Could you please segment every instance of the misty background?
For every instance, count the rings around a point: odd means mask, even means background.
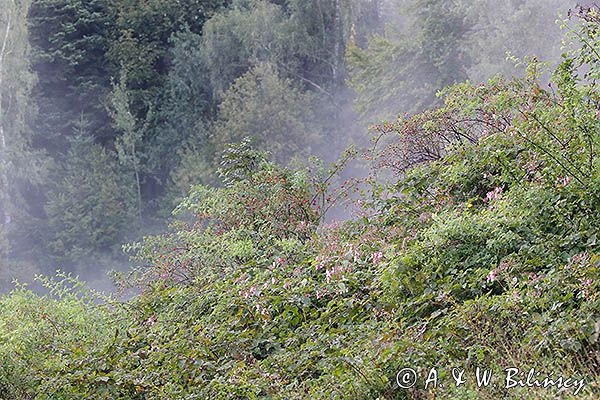
[[[558,13],[566,15],[575,2],[554,0],[234,0],[0,0],[0,291],[10,291],[14,279],[28,281],[37,273],[51,273],[58,268],[75,273],[98,289],[110,289],[107,270],[126,270],[130,264],[120,246],[165,228],[171,212],[193,184],[219,185],[217,171],[223,149],[250,136],[256,148],[269,152],[272,159],[283,164],[304,163],[311,155],[333,163],[349,145],[367,146],[369,138],[368,125],[406,113],[411,114],[440,104],[435,92],[450,84],[463,81],[482,82],[497,74],[522,75],[514,60],[529,55],[556,64],[561,55]],[[359,166],[345,174],[361,174]]]

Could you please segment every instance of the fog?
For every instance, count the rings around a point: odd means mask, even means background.
[[[352,0],[336,7],[325,1],[322,26],[312,25],[318,2],[236,1],[227,9],[215,9],[210,18],[188,17],[185,7],[171,15],[143,9],[129,28],[132,34],[116,35],[127,31],[115,14],[132,11],[109,3],[101,6],[78,3],[79,8],[98,7],[99,20],[91,22],[63,10],[49,8],[41,1],[18,3],[6,0],[0,15],[0,105],[2,193],[0,207],[5,218],[0,226],[0,290],[11,291],[14,281],[31,282],[35,274],[51,274],[58,269],[78,276],[94,289],[111,292],[116,289],[107,274],[111,270],[126,272],[137,263],[121,250],[121,245],[167,229],[170,211],[192,182],[218,186],[214,171],[222,140],[218,136],[224,131],[234,140],[250,135],[279,161],[295,156],[301,165],[311,153],[332,164],[353,143],[360,153],[370,145],[369,125],[441,104],[434,94],[445,85],[461,81],[484,82],[496,74],[523,76],[525,67],[508,58],[508,53],[519,59],[529,56],[557,65],[561,52],[558,12],[565,16],[576,2],[552,0],[492,0],[436,2],[448,6],[449,14],[430,1],[392,0]],[[368,164],[356,159],[340,173],[339,181],[369,176]],[[348,219],[353,209],[341,205],[331,208],[325,222]],[[85,26],[80,31],[61,33],[68,21]],[[141,207],[137,207],[134,175],[139,176]],[[123,100],[116,95],[119,81],[127,91]],[[260,66],[269,64],[263,75],[250,75]],[[438,32],[453,32],[450,40]]]

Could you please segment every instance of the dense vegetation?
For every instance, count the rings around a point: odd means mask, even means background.
[[[593,398],[598,392],[599,345],[598,248],[600,192],[598,61],[598,9],[579,8],[580,26],[565,36],[576,44],[552,75],[548,90],[539,84],[546,67],[536,60],[529,62],[524,78],[493,78],[486,84],[459,83],[443,91],[439,107],[376,126],[374,144],[366,156],[373,170],[369,178],[330,187],[343,162],[329,172],[315,164],[293,169],[270,162],[264,152],[253,150],[247,140],[226,149],[218,173],[222,186],[196,186],[175,210],[176,217],[167,233],[148,237],[127,247],[143,267],[121,283],[143,289],[139,295],[123,303],[91,293],[68,275],[40,279],[50,294],[40,297],[21,286],[2,299],[0,307],[0,388],[3,398],[191,399],[196,398],[475,398],[555,398],[551,389],[478,387],[471,380],[462,386],[398,389],[395,375],[403,366],[473,369],[481,365],[499,373],[506,367],[532,368],[586,379],[581,397]],[[126,201],[105,196],[123,195],[118,161],[103,148],[86,140],[82,121],[72,141],[63,187],[104,196],[97,206],[113,209]],[[115,122],[127,136],[117,146],[136,169],[135,142],[139,127],[121,101],[129,95],[122,82],[113,87]],[[279,90],[289,83],[272,77],[272,68],[260,63],[228,90],[239,95],[252,94],[256,84]],[[66,245],[72,250],[104,245],[105,236],[92,238],[93,222],[62,214],[78,231],[76,244],[62,238],[60,226],[53,246]],[[355,191],[361,193],[355,219],[331,225],[320,224],[325,210]],[[50,215],[67,201],[75,214],[80,206],[75,193],[53,192],[46,207]],[[98,163],[93,175],[83,174],[79,162]],[[248,124],[234,113],[217,124]],[[218,110],[226,115],[235,102],[226,100]],[[238,106],[258,108],[255,104],[237,100]],[[289,101],[305,102],[300,92]],[[109,225],[98,228],[116,232],[119,228]]]
[[[135,290],[128,299],[89,290],[68,272],[36,279],[48,292],[40,296],[22,284],[0,299],[0,399],[252,399],[597,398],[600,391],[600,106],[600,11],[597,6],[576,7],[563,22],[565,53],[553,68],[534,57],[521,60],[522,76],[496,75],[480,85],[465,78],[504,71],[505,66],[488,64],[498,48],[481,53],[483,32],[469,33],[488,2],[457,3],[417,0],[402,25],[420,34],[412,41],[402,32],[378,32],[379,2],[276,1],[115,1],[39,0],[32,3],[12,0],[2,16],[11,58],[0,52],[1,93],[2,193],[3,271],[26,266],[31,255],[50,254],[60,260],[84,262],[91,256],[112,253],[125,238],[131,241],[125,248],[137,266],[131,275],[115,276],[121,290]],[[472,374],[480,366],[501,377],[507,367],[584,380],[582,390],[494,386],[478,387]],[[331,168],[308,156],[341,138],[354,99],[362,121],[384,120],[372,128],[373,139],[364,153],[349,149]],[[160,233],[135,238],[172,203],[177,203],[168,227]],[[406,367],[419,370],[417,386],[400,389],[396,374]],[[327,212],[348,202],[354,215],[343,222],[327,223]],[[344,179],[356,155],[368,170],[364,178]],[[438,367],[442,386],[424,388],[424,381],[431,367]],[[30,17],[35,63],[29,64],[26,17]],[[451,369],[464,368],[471,379],[456,387]],[[536,2],[510,2],[521,11]],[[34,202],[37,189],[45,192],[42,203]],[[357,93],[345,101],[349,83]],[[27,100],[37,90],[40,102]],[[58,23],[65,32],[51,34]],[[38,254],[31,243],[45,246]]]
[[[0,12],[0,125],[2,129],[0,209],[1,287],[6,290],[15,276],[28,277],[34,271],[49,273],[59,267],[90,276],[126,263],[120,251],[120,244],[163,229],[165,216],[187,195],[191,184],[220,185],[216,170],[227,144],[251,136],[258,150],[271,152],[271,159],[286,165],[306,165],[307,156],[317,156],[331,163],[351,142],[365,146],[367,125],[404,112],[413,113],[440,104],[434,93],[447,85],[466,80],[483,81],[497,73],[518,74],[504,55],[509,49],[516,56],[536,55],[541,59],[556,60],[560,52],[559,29],[553,22],[558,11],[566,12],[569,6],[560,0],[511,1],[499,6],[496,1],[382,0],[201,0],[6,0]]]

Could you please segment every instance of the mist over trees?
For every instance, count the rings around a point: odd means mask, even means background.
[[[600,6],[549,0],[0,0],[0,399],[190,400],[195,399],[286,400],[323,399],[598,399],[600,373]]]
[[[434,94],[446,85],[470,79],[483,81],[497,73],[519,74],[505,54],[509,49],[515,56],[536,55],[541,59],[557,60],[559,28],[553,23],[558,11],[566,12],[569,6],[561,1],[522,0],[498,3],[493,1],[381,0],[234,0],[150,0],[6,0],[0,15],[0,236],[1,262],[6,270],[49,271],[58,267],[102,268],[89,260],[121,257],[120,244],[162,226],[165,217],[194,184],[219,185],[216,170],[227,144],[250,136],[258,149],[270,152],[272,159],[284,164],[297,163],[313,155],[332,161],[351,143],[365,146],[367,124],[403,113],[416,113],[440,103]]]

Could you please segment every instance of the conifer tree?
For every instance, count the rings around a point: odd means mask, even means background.
[[[124,238],[134,232],[135,200],[135,193],[124,170],[120,165],[115,154],[94,143],[93,135],[87,130],[91,124],[82,117],[76,124],[76,129],[71,140],[71,145],[65,161],[57,164],[52,173],[53,182],[45,208],[48,217],[49,249],[58,258],[74,260],[100,252],[109,252]]]
[[[58,156],[69,143],[69,136],[74,132],[74,128],[82,112],[90,124],[90,130],[101,141],[105,143],[111,139],[112,131],[109,123],[110,119],[104,106],[105,97],[110,92],[110,76],[114,74],[110,67],[107,57],[110,40],[109,34],[114,31],[115,21],[108,8],[107,0],[33,0],[29,16],[31,28],[31,41],[33,49],[33,67],[40,79],[34,89],[34,94],[40,110],[35,128],[40,134],[36,141],[50,151],[52,155]]]
[[[130,96],[125,85],[126,77],[123,73],[119,82],[113,85],[113,90],[111,96],[111,115],[113,119],[113,126],[122,134],[116,138],[115,145],[117,151],[119,162],[127,167],[133,173],[136,193],[138,219],[142,220],[142,190],[141,185],[143,161],[141,149],[144,130],[148,127],[142,126],[133,114],[130,107]]]

